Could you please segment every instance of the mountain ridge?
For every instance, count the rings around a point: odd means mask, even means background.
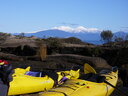
[[[35,36],[40,38],[47,37],[54,37],[63,38],[74,37],[78,38],[82,40],[97,40],[100,36],[100,31],[99,33],[97,32],[98,33],[86,32],[81,32],[77,33],[69,32],[64,31],[55,29],[50,29],[52,30],[47,30],[41,31],[34,33],[25,33],[25,36]],[[92,37],[94,38],[89,38]]]
[[[75,37],[81,39],[83,41],[90,43],[102,44],[104,42],[101,42],[101,38],[100,35],[101,31],[97,32],[85,32],[87,31],[79,32],[69,32],[61,30],[55,29],[49,29],[51,30],[46,30],[40,31],[33,33],[24,33],[24,35],[28,37],[33,36],[40,38],[46,38],[51,37],[64,38]],[[123,37],[127,35],[128,33],[128,32],[121,31],[117,31],[119,32],[114,33],[114,37],[119,37],[123,36]],[[17,34],[13,34],[15,35],[19,35],[21,33],[15,33]]]

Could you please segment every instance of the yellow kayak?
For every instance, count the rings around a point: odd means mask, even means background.
[[[50,89],[51,88],[56,84],[54,83],[59,83],[59,82],[64,76],[69,79],[72,79],[70,78],[74,79],[79,77],[79,73],[80,69],[76,70],[77,71],[73,70],[67,71],[63,71],[55,73],[54,72],[49,74],[43,74],[43,75],[38,77],[34,76],[30,76],[27,74],[25,73],[29,72],[30,68],[29,67],[25,69],[19,68],[18,68],[14,70],[16,72],[13,75],[13,80],[14,81],[10,82],[10,86],[8,95],[15,95],[24,94],[38,92]],[[31,71],[30,73],[32,73]],[[56,81],[58,82],[55,82]]]
[[[14,73],[13,76],[16,76],[23,75],[27,72],[30,71],[30,65],[29,67],[25,68],[27,69],[19,68],[14,69]]]
[[[71,80],[68,80],[63,84],[58,87],[48,90],[49,91],[39,93],[39,96],[108,96],[113,92],[114,88],[113,88],[109,85],[104,82],[105,81],[100,81],[100,78],[99,81],[95,82],[86,80],[78,79],[72,80],[74,79],[69,79]],[[118,78],[118,70],[115,72],[112,71],[106,74],[102,74],[99,76],[104,77],[104,80],[110,83],[114,86],[116,86]],[[87,76],[86,74],[85,76]],[[103,79],[102,77],[101,79]]]

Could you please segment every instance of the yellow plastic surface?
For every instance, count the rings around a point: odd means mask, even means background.
[[[45,92],[39,93],[39,96],[108,96],[113,92],[114,88],[113,88],[109,85],[108,85],[105,83],[104,82],[102,83],[91,82],[89,81],[78,79],[72,79],[68,80],[62,85],[56,88],[51,89]],[[118,72],[112,72],[110,73],[106,75],[103,75],[105,74],[102,75],[106,77],[106,81],[107,81],[113,85],[116,86],[118,78]]]
[[[26,75],[24,74],[28,71],[30,71],[30,67],[29,67],[25,69],[20,68],[16,68],[15,71],[15,73],[13,75],[13,80],[14,81],[10,82],[10,86],[8,95],[15,95],[24,94],[38,92],[47,90],[53,87],[54,83],[54,80],[46,75],[44,76],[46,77],[35,77]],[[63,75],[69,79],[74,78],[78,78],[79,72],[79,70],[75,71],[71,70],[69,71],[65,71],[57,72],[58,76],[58,81],[60,81],[62,79]]]
[[[34,77],[25,75],[23,76],[17,76],[12,79],[14,79],[10,84],[9,92],[8,95],[14,95],[23,94],[36,92],[43,91],[49,89],[53,87],[54,81],[46,75],[45,77]]]
[[[25,68],[27,69],[19,68],[14,69],[14,73],[13,76],[16,76],[23,75],[28,71],[30,71],[30,67]]]

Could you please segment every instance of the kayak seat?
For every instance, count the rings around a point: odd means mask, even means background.
[[[51,78],[56,82],[58,81],[58,74],[55,72],[49,72],[45,71],[37,72],[29,71],[24,74],[27,75],[37,77],[45,77],[46,75]]]
[[[26,75],[32,76],[35,77],[42,77],[41,74],[41,72],[35,72],[29,71],[24,74]]]
[[[79,78],[80,79],[89,81],[94,82],[95,82],[99,83],[104,82],[105,78],[106,80],[105,76],[100,76],[99,74],[89,73],[87,74],[81,74]]]

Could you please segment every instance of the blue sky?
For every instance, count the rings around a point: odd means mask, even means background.
[[[114,32],[122,30],[127,31],[128,29],[128,0],[0,0],[0,32],[28,32],[35,31],[39,30],[50,29],[54,27],[63,26],[74,27],[82,26],[86,28],[96,28],[100,30],[104,30],[108,29],[113,31]]]

